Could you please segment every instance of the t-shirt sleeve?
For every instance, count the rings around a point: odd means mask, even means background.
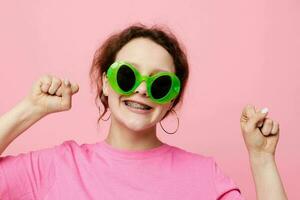
[[[0,157],[0,199],[42,199],[42,195],[48,191],[51,186],[54,182],[55,178],[55,170],[54,159],[56,151],[59,146],[53,146],[55,147],[35,151],[31,151],[27,153],[22,153],[15,156],[9,155]]]
[[[234,181],[223,172],[218,165],[214,159],[212,157],[212,166],[214,183],[216,191],[216,199],[219,200],[245,200],[245,199],[242,195],[240,190]]]

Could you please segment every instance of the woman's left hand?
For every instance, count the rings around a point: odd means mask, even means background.
[[[274,156],[276,148],[279,138],[279,124],[275,121],[267,117],[268,111],[267,109],[258,110],[253,105],[248,105],[244,107],[241,115],[240,122],[241,128],[243,135],[244,140],[249,154],[264,155],[269,155]],[[266,110],[266,113],[261,112]]]

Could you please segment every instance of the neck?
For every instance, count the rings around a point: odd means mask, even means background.
[[[156,126],[151,127],[147,129],[139,131],[132,130],[127,127],[119,122],[112,116],[111,117],[111,122],[108,135],[105,141],[113,147],[120,149],[129,150],[145,150],[154,148],[162,145],[163,143],[157,138],[156,131]]]

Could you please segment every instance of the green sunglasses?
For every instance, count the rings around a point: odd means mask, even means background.
[[[108,80],[112,88],[118,93],[122,95],[129,95],[133,93],[140,84],[144,81],[146,82],[147,92],[150,98],[154,103],[163,104],[167,103],[176,98],[180,91],[180,81],[178,77],[174,73],[168,72],[160,72],[155,74],[151,76],[145,76],[141,75],[139,71],[131,64],[124,61],[115,61],[108,69],[107,74]]]

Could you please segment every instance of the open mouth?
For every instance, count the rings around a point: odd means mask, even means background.
[[[153,108],[149,106],[145,104],[144,104],[129,100],[125,100],[124,102],[126,106],[130,107],[131,108],[142,110],[150,110]]]

